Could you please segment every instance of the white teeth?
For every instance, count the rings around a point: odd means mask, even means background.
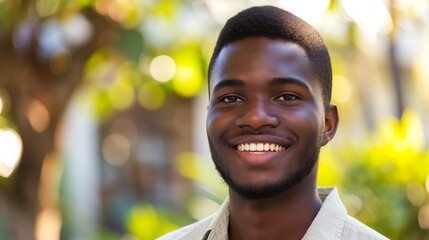
[[[269,148],[270,144],[269,143],[265,143],[264,146],[264,151],[269,151]]]
[[[250,151],[256,151],[256,144],[254,143],[250,143]]]
[[[237,149],[239,151],[244,151],[259,152],[268,151],[277,152],[281,151],[285,149],[285,147],[276,144],[270,143],[245,143],[237,145]]]

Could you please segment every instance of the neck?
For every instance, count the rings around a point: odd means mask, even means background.
[[[229,235],[231,240],[237,240],[244,239],[248,240],[257,239],[302,239],[307,230],[320,209],[322,202],[317,194],[316,179],[315,174],[311,174],[301,182],[280,195],[270,198],[253,200],[244,198],[230,190],[230,214]]]

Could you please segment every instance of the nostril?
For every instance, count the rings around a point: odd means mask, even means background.
[[[236,125],[241,128],[246,127],[250,127],[254,129],[259,129],[262,127],[277,127],[280,123],[280,121],[278,117],[265,111],[258,111],[252,110],[245,113],[241,116],[237,117],[236,121]]]

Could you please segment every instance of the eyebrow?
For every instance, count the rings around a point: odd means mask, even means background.
[[[275,86],[273,87],[284,85],[291,84],[298,85],[308,90],[310,90],[310,88],[308,84],[304,81],[294,78],[290,78],[276,77],[278,78],[273,78],[269,84],[271,86]]]
[[[283,85],[287,85],[291,84],[298,85],[308,90],[310,90],[310,88],[307,83],[301,80],[295,78],[283,77],[276,77],[271,80],[268,84],[273,87],[277,87]],[[245,83],[242,81],[238,79],[224,79],[215,85],[213,90],[214,92],[222,88],[231,87],[244,87]]]
[[[217,91],[222,88],[231,87],[243,87],[245,86],[244,82],[238,79],[224,79],[216,84],[213,89],[213,92]]]

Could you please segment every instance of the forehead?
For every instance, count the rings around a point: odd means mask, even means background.
[[[214,65],[211,75],[210,92],[212,92],[214,86],[221,80],[228,79],[252,80],[252,82],[262,82],[257,80],[263,80],[282,77],[301,79],[310,85],[316,86],[320,84],[319,79],[312,68],[311,63],[302,47],[294,43],[281,40],[274,40],[263,37],[256,37],[254,38],[246,38],[226,45],[221,51]]]

